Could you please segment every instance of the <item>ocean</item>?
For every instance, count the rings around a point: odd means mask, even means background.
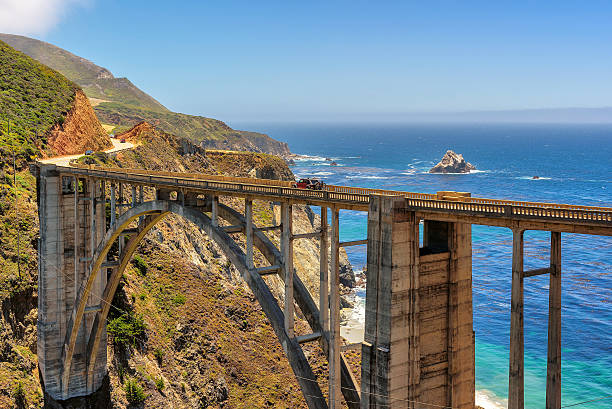
[[[291,151],[305,156],[292,168],[297,177],[316,176],[331,184],[432,193],[445,190],[466,191],[477,197],[548,202],[612,207],[612,125],[467,124],[360,124],[233,123],[234,128],[260,131],[289,144]],[[612,237],[562,234],[562,405],[570,405],[612,395]],[[505,407],[507,403],[512,239],[512,231],[504,228],[473,226],[473,285],[474,327],[476,335],[476,386],[479,404],[491,408]],[[543,408],[545,403],[548,296],[548,276],[539,276],[525,279],[525,404],[527,408]],[[538,268],[548,264],[550,234],[528,230],[525,235],[525,269]],[[449,148],[462,155],[479,169],[469,174],[455,175],[428,174],[428,170],[439,161]],[[366,216],[363,212],[340,211],[340,235],[342,241],[366,238]],[[365,246],[348,248],[349,259],[357,271],[367,263]],[[612,398],[582,404],[576,408],[607,409],[612,408]],[[364,292],[361,288],[356,295],[355,319],[363,321]],[[332,167],[326,157],[338,165]]]

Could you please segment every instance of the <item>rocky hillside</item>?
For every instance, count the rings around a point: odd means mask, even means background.
[[[166,108],[153,98],[136,87],[126,78],[115,78],[110,71],[93,63],[92,62],[46,42],[22,36],[0,33],[0,40],[51,68],[60,72],[72,81],[78,84],[84,90],[88,97],[93,98],[98,102],[107,101],[113,101],[154,110],[166,110]]]
[[[275,336],[263,312],[235,269],[215,244],[193,226],[177,217],[169,217],[149,233],[125,276],[121,291],[114,301],[116,314],[111,318],[110,325],[129,316],[142,318],[145,328],[131,346],[112,338],[109,345],[111,398],[115,407],[125,407],[129,401],[125,391],[126,382],[136,383],[147,396],[143,407],[171,406],[176,408],[217,407],[230,408],[305,407],[300,390]],[[113,155],[99,155],[81,160],[112,166],[176,171],[216,173],[237,176],[246,176],[253,173],[264,174],[271,179],[293,179],[292,175],[284,161],[270,155],[251,153],[208,155],[199,147],[158,130],[146,123],[142,123],[121,136],[141,144],[138,148]],[[300,240],[295,247],[296,269],[313,294],[318,294],[318,244],[316,240]],[[296,206],[294,228],[297,233],[311,232],[318,224],[318,220],[306,206]],[[278,210],[274,212],[268,202],[254,201],[255,225],[269,225],[280,218]],[[310,345],[308,351],[317,373],[324,377],[325,369],[320,349],[315,345]],[[282,302],[282,280],[270,276],[269,283],[277,298]],[[343,253],[344,276],[347,285],[352,285],[355,279]],[[221,201],[243,212],[243,200],[225,198]],[[307,330],[303,321],[298,320],[298,330],[304,334]],[[271,239],[278,242],[278,233],[270,234]],[[256,251],[256,258],[260,263],[263,257]]]
[[[290,155],[289,146],[285,143],[277,141],[265,134],[253,132],[234,130],[223,122],[214,119],[171,112],[162,112],[133,107],[117,103],[104,103],[95,107],[95,111],[102,123],[117,125],[117,131],[129,128],[141,122],[145,121],[168,133],[189,139],[205,148],[238,150],[267,153],[285,157]]]
[[[58,71],[79,85],[90,99],[98,117],[103,124],[117,133],[124,131],[141,122],[145,121],[168,133],[189,139],[205,148],[240,150],[267,153],[287,158],[290,153],[287,144],[275,140],[264,134],[253,132],[235,130],[219,120],[198,116],[188,115],[169,111],[156,100],[136,87],[126,78],[115,78],[110,71],[58,47],[38,40],[16,35],[0,34],[0,40],[4,41],[20,51]]]

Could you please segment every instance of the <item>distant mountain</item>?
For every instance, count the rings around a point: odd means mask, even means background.
[[[125,131],[144,120],[165,132],[181,137],[187,138],[205,148],[241,150],[268,153],[285,157],[290,154],[287,144],[275,140],[265,134],[234,130],[226,124],[216,119],[171,112],[157,101],[136,87],[126,78],[114,78],[110,71],[87,60],[51,44],[41,41],[21,36],[0,33],[0,41],[4,41],[13,47],[63,74],[81,87],[89,98],[100,121],[109,129],[113,129],[115,133]]]
[[[93,63],[92,62],[46,42],[22,36],[7,34],[0,34],[0,39],[15,49],[37,60],[47,66],[61,73],[69,79],[78,84],[92,101],[93,105],[102,101],[116,102],[157,111],[168,111],[165,107],[153,98],[135,86],[126,78],[115,78],[110,71]]]

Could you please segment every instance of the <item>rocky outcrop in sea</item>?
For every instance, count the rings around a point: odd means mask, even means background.
[[[458,154],[451,150],[448,150],[442,159],[439,163],[429,170],[429,173],[468,173],[473,170],[476,170],[476,167],[464,159],[462,154]]]

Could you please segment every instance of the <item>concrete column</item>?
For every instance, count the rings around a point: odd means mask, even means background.
[[[512,286],[511,297],[511,318],[510,341],[509,374],[509,382],[508,409],[524,409],[524,340],[523,317],[523,281],[524,231],[516,229],[513,232]]]
[[[137,187],[133,186],[131,188],[131,206],[132,208],[136,206],[137,201],[136,194],[136,188]]]
[[[472,310],[471,275],[471,226],[467,224],[425,220],[424,249],[419,248],[419,217],[408,207],[405,198],[371,195],[368,216],[368,237],[365,338],[362,351],[361,409],[410,409],[429,406],[474,409],[474,340]]]
[[[329,275],[328,252],[329,245],[328,240],[328,224],[327,207],[321,207],[321,227],[320,250],[320,295],[319,304],[320,320],[323,331],[329,331]]]
[[[211,207],[212,209],[212,224],[213,228],[218,226],[218,210],[219,200],[218,196],[214,195],[212,197]]]
[[[111,226],[115,224],[116,218],[116,188],[114,183],[112,183],[111,186],[110,208],[110,222]]]
[[[89,194],[90,224],[90,251],[86,258],[92,258],[96,248],[96,207],[97,207],[95,203],[97,198],[97,185],[96,187],[97,181],[91,178],[88,180]]]
[[[253,232],[252,207],[253,207],[251,198],[247,198],[245,201],[245,216],[246,224],[245,228],[246,232],[246,262],[247,268],[252,269],[254,268],[253,251]]]
[[[549,311],[548,334],[548,351],[547,374],[546,399],[546,409],[559,409],[561,406],[561,302],[561,232],[551,232],[550,278],[549,289]]]
[[[332,208],[331,244],[330,283],[330,331],[329,354],[329,409],[340,409],[342,392],[341,389],[341,352],[340,323],[340,296],[339,292],[340,288],[339,269],[339,212],[337,208]]]
[[[123,183],[119,182],[119,203],[122,204],[124,203],[124,196],[123,189],[124,191]],[[123,208],[120,208],[119,217],[122,213]]]
[[[406,210],[404,198],[371,195],[368,216],[368,238],[365,339],[362,349],[362,383],[361,406],[364,409],[412,408],[410,401],[419,401],[420,363],[419,277],[418,266],[419,240],[419,222],[414,213]]]
[[[292,205],[283,201],[281,205],[282,220],[281,239],[281,247],[283,266],[285,277],[285,303],[284,310],[285,328],[290,338],[294,336],[294,308],[293,285],[293,276],[294,272],[293,263],[293,250],[292,227]]]
[[[472,260],[471,225],[463,223],[448,223],[450,256],[449,265],[447,321],[448,351],[448,369],[450,400],[447,404],[455,408],[470,409],[475,406],[475,342],[473,326],[472,287]],[[425,279],[423,266],[422,281]],[[421,376],[425,376],[424,368]],[[422,393],[421,398],[426,397]]]
[[[124,188],[123,183],[119,182],[119,203],[121,204],[118,215],[120,217],[124,212],[124,194],[123,192]],[[125,236],[120,236],[118,240],[118,251],[120,257],[125,246]]]
[[[80,229],[79,199],[79,180],[75,175],[74,180],[75,185],[74,196],[74,297],[75,299],[78,292],[79,273],[81,253],[80,248],[81,248]]]

